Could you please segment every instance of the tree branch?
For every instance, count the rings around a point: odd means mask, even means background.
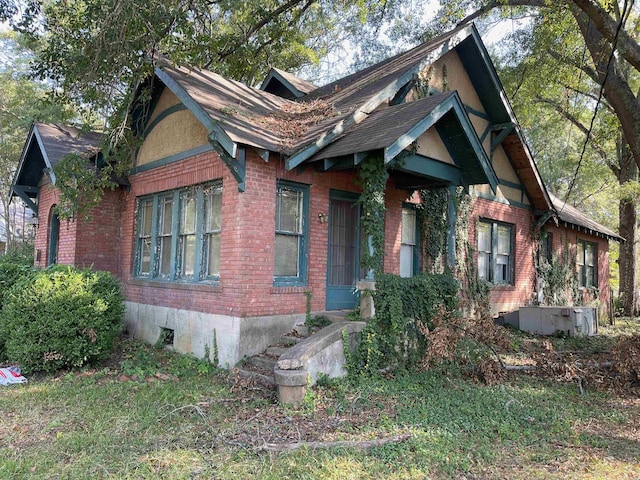
[[[535,99],[537,102],[546,104],[576,127],[579,131],[589,138],[592,149],[597,152],[604,162],[613,172],[617,176],[619,172],[619,167],[612,162],[604,149],[596,140],[592,132],[574,115],[565,109],[556,101],[552,99],[546,98],[536,95]]]
[[[323,442],[300,442],[284,444],[266,444],[259,450],[270,451],[294,451],[303,448],[312,450],[317,449],[342,448],[350,448],[369,449],[375,447],[382,446],[389,443],[397,443],[409,440],[412,436],[411,433],[397,436],[365,441],[345,441]]]
[[[575,18],[580,14],[586,15],[594,26],[607,41],[610,45],[615,38],[618,22],[602,7],[598,3],[591,0],[572,0],[565,3]],[[544,0],[491,0],[464,18],[458,25],[466,24],[486,14],[494,9],[509,6],[522,6],[543,8],[554,4]],[[626,30],[620,30],[617,41],[617,49],[621,56],[640,73],[640,45]]]
[[[229,47],[218,54],[218,57],[222,59],[230,55],[242,44],[246,42],[256,33],[279,16],[290,10],[291,10],[301,3],[306,3],[303,8],[306,9],[318,0],[291,0],[270,12],[264,16],[247,30],[234,44],[232,47]]]

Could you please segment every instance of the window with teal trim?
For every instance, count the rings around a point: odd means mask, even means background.
[[[584,241],[579,241],[577,247],[577,264],[580,286],[588,288],[598,286],[597,277],[597,247],[595,243]]]
[[[478,222],[477,229],[478,269],[478,274],[479,278],[495,284],[514,284],[514,225],[482,219]]]
[[[411,277],[419,272],[419,258],[417,218],[415,207],[411,205],[404,205],[402,209],[401,237],[400,258],[400,277]]]
[[[219,280],[221,217],[221,203],[222,185],[218,182],[189,187],[139,198],[137,202],[137,225],[134,275],[158,280],[191,282]]]
[[[307,280],[308,211],[309,207],[309,186],[289,182],[279,181],[277,185],[276,196],[275,245],[274,285],[305,285]]]

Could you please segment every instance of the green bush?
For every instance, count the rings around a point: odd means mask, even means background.
[[[0,310],[2,307],[6,296],[15,284],[31,276],[35,273],[35,269],[31,266],[18,263],[6,262],[1,260],[0,261]]]
[[[5,295],[5,302],[0,315],[0,338],[4,339],[4,354],[7,360],[20,364],[24,372],[41,371],[51,372],[66,367],[77,367],[102,359],[112,351],[114,340],[121,330],[124,305],[118,282],[110,273],[76,269],[66,266],[60,266],[36,272],[18,283]]]
[[[26,266],[33,266],[34,262],[34,246],[32,242],[21,243],[16,244],[8,248],[6,253],[0,256],[0,263],[7,263],[18,264]]]
[[[420,324],[432,329],[434,316],[442,309],[447,312],[453,312],[457,304],[458,283],[451,275],[429,274],[421,274],[413,277],[405,278],[389,274],[376,275],[376,290],[372,292],[375,308],[375,316],[368,323],[361,335],[361,340],[354,360],[359,371],[372,373],[381,368],[404,369],[416,368],[426,352],[427,342],[420,328]]]

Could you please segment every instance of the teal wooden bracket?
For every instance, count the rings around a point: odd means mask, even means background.
[[[354,165],[358,165],[364,161],[369,155],[369,152],[358,152],[354,154]]]
[[[481,144],[485,142],[484,141],[489,133],[494,130],[494,126],[490,121],[480,137],[480,142]]]
[[[487,120],[490,120],[490,117],[484,112],[475,109],[470,106],[465,104],[465,109],[468,113],[480,118]]]
[[[337,163],[339,159],[337,158],[332,158],[328,159],[324,159],[322,162],[322,168],[325,172],[329,170]]]
[[[512,122],[507,124],[495,125],[494,127],[494,131],[501,130],[499,134],[494,138],[492,139],[491,144],[491,149],[492,153],[499,145],[501,145],[505,138],[514,130],[515,126]]]
[[[258,155],[264,162],[268,162],[269,160],[269,155],[270,155],[268,150],[259,148],[257,147],[253,147],[254,150]]]
[[[401,165],[397,165],[398,170],[409,172],[455,185],[460,185],[464,184],[463,172],[459,167],[446,163],[418,154],[414,154],[402,158]],[[396,166],[395,163],[391,166]]]
[[[245,178],[246,174],[246,150],[243,146],[236,149],[237,153],[237,157],[235,158],[228,154],[226,150],[216,141],[210,138],[213,148],[225,164],[229,169],[231,173],[238,183],[238,192],[244,192],[246,188]]]
[[[519,190],[524,190],[524,188],[521,184],[514,182],[509,181],[501,178],[499,178],[499,184],[502,185]]]
[[[27,193],[34,193],[37,195],[39,188],[30,186],[22,185],[14,185],[11,190],[33,211],[37,216],[38,210],[38,206]]]

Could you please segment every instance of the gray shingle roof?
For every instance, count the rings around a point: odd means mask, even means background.
[[[559,220],[565,223],[582,229],[588,233],[623,242],[623,238],[613,231],[598,223],[576,208],[568,203],[566,203],[554,195],[549,193],[555,209],[558,213]]]
[[[316,154],[312,159],[329,158],[365,151],[369,151],[386,148],[396,141],[400,137],[405,134],[418,122],[427,116],[431,111],[455,92],[449,92],[444,94],[432,96],[412,102],[391,106],[382,107],[372,113],[362,122],[355,125],[340,138]]]
[[[415,48],[322,87],[316,88],[297,102],[283,98],[223,77],[210,71],[193,68],[171,66],[165,63],[161,68],[187,92],[206,112],[214,121],[218,122],[233,141],[269,150],[287,154],[311,142],[340,122],[395,80],[425,60],[429,54],[434,52],[463,28],[458,28]],[[287,139],[283,138],[283,133],[268,119],[275,116],[288,104],[310,103],[318,99],[334,107],[336,113],[309,126],[299,135],[294,145]],[[303,82],[302,88],[316,87],[292,75],[278,70],[279,74],[286,74],[288,82],[292,80]]]
[[[306,94],[310,93],[318,88],[318,86],[312,83],[298,77],[286,71],[273,67],[273,69],[277,72],[294,87],[300,92]]]
[[[74,127],[51,123],[53,124],[39,123],[34,123],[34,128],[37,132],[41,141],[45,153],[52,167],[56,165],[66,154],[74,153],[86,157],[90,157],[98,153],[101,145],[102,134],[90,131],[83,131]]]
[[[281,134],[261,119],[276,114],[286,104],[293,102],[255,88],[249,87],[242,83],[227,79],[215,73],[202,69],[171,66],[165,64],[161,68],[186,91],[191,98],[196,101],[211,119],[218,123],[234,142],[278,152],[282,150]]]

